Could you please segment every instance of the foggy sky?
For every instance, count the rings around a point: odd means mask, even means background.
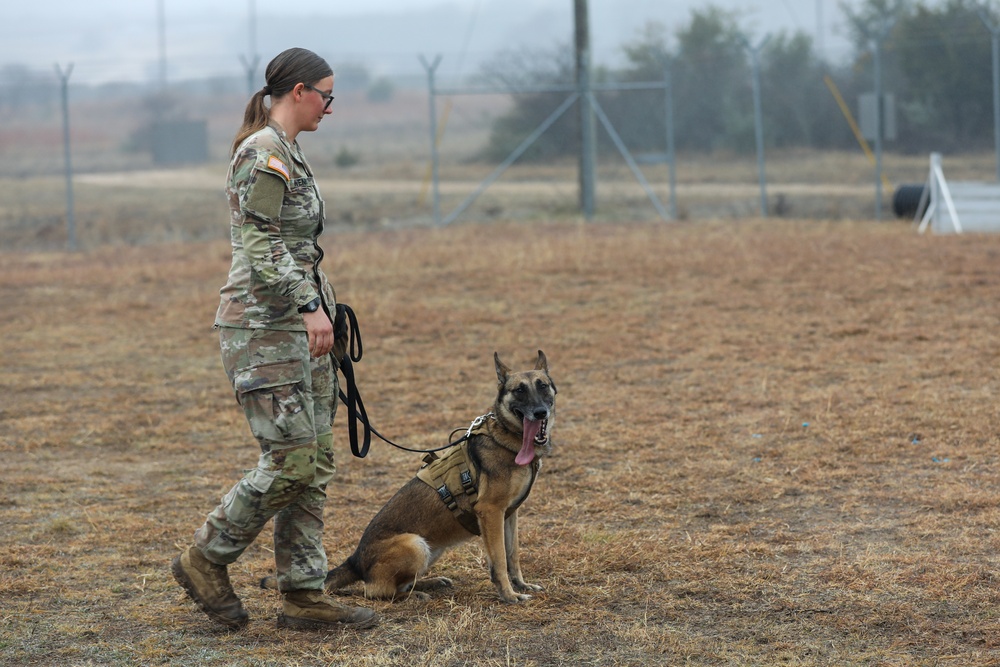
[[[394,75],[421,72],[418,55],[444,55],[442,74],[469,74],[479,62],[502,50],[515,48],[542,49],[572,43],[573,7],[572,0],[365,0],[361,3],[314,0],[282,2],[275,0],[162,0],[165,15],[167,60],[169,79],[240,75],[244,70],[238,57],[249,55],[252,47],[264,62],[289,45],[310,48],[327,58],[336,69],[340,62],[364,64],[376,74]],[[159,0],[54,0],[5,7],[0,25],[0,67],[14,63],[48,71],[56,64],[74,63],[74,82],[149,81],[157,76],[159,59]],[[639,29],[649,21],[661,22],[672,33],[689,22],[692,9],[710,4],[740,12],[740,24],[753,42],[768,33],[801,31],[810,35],[829,57],[844,57],[847,51],[838,0],[590,0],[591,40],[595,64],[615,65],[622,44],[634,39]],[[255,6],[257,29],[250,37],[250,7]]]

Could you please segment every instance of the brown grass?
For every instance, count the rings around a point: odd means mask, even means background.
[[[524,605],[499,603],[475,543],[443,557],[435,572],[456,579],[454,594],[400,604],[374,603],[384,622],[369,633],[310,634],[276,629],[277,596],[254,585],[272,567],[266,535],[231,570],[254,622],[243,633],[220,632],[185,598],[167,565],[227,488],[256,460],[255,448],[221,371],[211,320],[229,259],[225,242],[92,249],[81,254],[11,253],[0,256],[0,297],[4,400],[0,408],[0,447],[5,463],[0,502],[0,662],[4,665],[973,665],[1000,664],[997,566],[1000,472],[997,450],[999,237],[919,237],[907,224],[771,222],[732,223],[522,224],[334,233],[325,238],[328,273],[362,320],[366,354],[358,369],[369,413],[386,434],[416,446],[434,446],[490,406],[493,350],[520,367],[545,349],[560,391],[555,450],[522,514],[525,574],[547,591]],[[419,457],[376,444],[365,461],[349,457],[340,418],[340,471],[329,493],[327,548],[334,562],[348,554],[372,514],[419,466]]]

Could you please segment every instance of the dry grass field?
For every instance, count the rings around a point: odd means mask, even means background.
[[[482,550],[475,542],[447,554],[435,569],[457,584],[428,602],[372,603],[384,619],[378,628],[360,634],[295,632],[276,628],[277,595],[254,586],[272,560],[266,534],[230,571],[253,621],[239,634],[217,630],[172,581],[168,565],[221,495],[256,458],[255,446],[224,379],[211,322],[230,254],[224,241],[92,246],[81,252],[0,253],[0,355],[3,360],[0,447],[5,463],[0,493],[0,665],[410,666],[684,665],[1000,665],[1000,454],[998,448],[1000,236],[920,237],[905,223],[773,221],[586,223],[566,221],[328,232],[326,269],[361,320],[366,353],[357,370],[370,415],[382,432],[414,446],[434,447],[488,409],[495,385],[492,353],[521,368],[544,349],[560,392],[554,452],[522,510],[523,570],[546,591],[520,606],[500,604],[486,574]],[[339,474],[329,493],[327,549],[334,562],[349,553],[371,515],[419,467],[420,457],[376,444],[367,460],[352,459],[339,418]]]
[[[492,352],[521,368],[544,349],[560,392],[554,450],[521,514],[525,576],[547,590],[523,605],[499,603],[475,541],[446,555],[434,570],[457,584],[428,602],[372,603],[384,620],[365,634],[294,632],[275,627],[280,598],[255,586],[273,560],[266,534],[230,571],[253,620],[242,633],[220,631],[186,598],[169,573],[169,562],[258,453],[223,374],[211,322],[229,263],[222,185],[226,147],[244,106],[240,95],[184,100],[186,110],[208,122],[211,164],[163,172],[125,145],[149,115],[148,100],[74,103],[75,209],[80,252],[67,253],[60,125],[55,114],[2,118],[0,181],[0,454],[0,666],[218,666],[223,667],[658,665],[1000,665],[1000,456],[998,446],[1000,236],[920,237],[908,222],[892,221],[887,191],[884,223],[873,223],[872,169],[860,153],[769,153],[767,166],[773,218],[758,221],[754,156],[680,156],[677,223],[662,223],[622,161],[601,157],[596,220],[578,221],[574,164],[516,165],[451,228],[433,227],[427,181],[425,95],[402,92],[390,108],[344,94],[325,129],[303,139],[330,207],[326,270],[361,320],[366,356],[357,368],[368,411],[379,430],[414,447],[435,447],[490,407],[495,385]],[[376,509],[420,466],[420,457],[376,443],[364,461],[350,457],[342,415],[337,424],[339,476],[329,491],[327,549],[334,563],[348,555]],[[494,167],[472,159],[507,100],[456,100],[442,146],[442,210],[450,213]],[[952,179],[992,178],[993,155],[945,156],[945,174]],[[894,184],[924,181],[928,157],[888,155],[885,173]],[[643,168],[663,202],[669,177],[661,164]],[[361,156],[358,166],[338,169],[334,158],[343,147]]]

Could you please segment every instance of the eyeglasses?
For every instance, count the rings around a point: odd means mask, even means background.
[[[318,89],[311,85],[307,84],[303,84],[305,88],[307,88],[316,92],[325,100],[324,111],[328,109],[335,97],[331,94],[328,94]]]

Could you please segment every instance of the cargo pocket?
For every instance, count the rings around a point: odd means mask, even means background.
[[[258,468],[247,471],[241,481],[233,487],[221,503],[228,521],[242,530],[259,531],[270,517],[271,513],[267,512],[267,497],[278,475],[277,471],[269,471]]]
[[[302,444],[315,438],[312,410],[305,392],[305,368],[300,360],[286,360],[267,363],[239,370],[234,374],[234,387],[253,434],[259,440],[264,451],[269,451],[274,446]]]

